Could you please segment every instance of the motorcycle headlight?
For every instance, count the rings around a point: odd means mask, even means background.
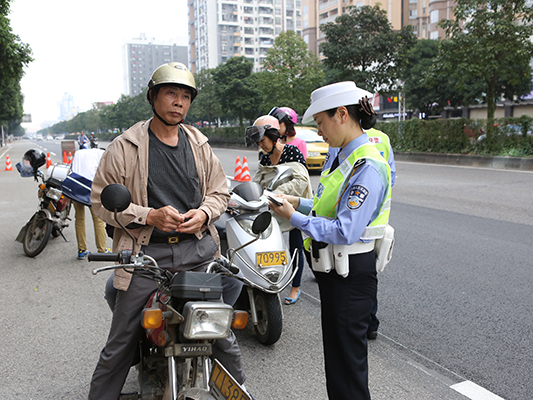
[[[307,157],[319,157],[320,155],[321,154],[317,151],[308,151],[307,153]]]
[[[256,237],[256,234],[253,233],[252,228],[252,227],[254,220],[253,218],[246,217],[244,218],[236,218],[236,220],[239,225],[245,232],[253,237]],[[272,224],[270,224],[266,230],[261,234],[261,239],[265,239],[269,237],[272,232]]]
[[[231,327],[233,315],[233,308],[229,305],[222,303],[196,302],[189,302],[184,305],[183,314],[185,318],[185,322],[180,326],[183,336],[188,339],[220,339],[228,336]]]
[[[60,200],[62,193],[60,190],[53,188],[49,188],[47,192],[47,196],[52,199],[58,201]]]

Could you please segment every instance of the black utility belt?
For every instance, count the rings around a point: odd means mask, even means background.
[[[169,236],[154,236],[152,235],[149,242],[158,244],[162,243],[167,244],[176,244],[183,241],[188,240],[190,240],[197,237],[193,234],[179,234],[181,235]]]

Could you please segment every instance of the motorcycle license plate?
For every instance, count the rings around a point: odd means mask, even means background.
[[[256,253],[256,265],[258,268],[277,265],[282,265],[286,264],[287,260],[286,251],[279,251],[275,252],[268,252]]]
[[[251,400],[251,398],[219,362],[215,360],[209,384],[211,389],[210,392],[217,400]]]

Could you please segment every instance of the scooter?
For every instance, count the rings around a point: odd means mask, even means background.
[[[120,253],[89,253],[88,261],[118,262],[120,264],[94,269],[93,274],[120,268],[126,268],[133,273],[156,281],[158,286],[143,310],[142,323],[146,333],[139,347],[140,361],[138,365],[140,393],[122,395],[119,399],[221,400],[251,400],[251,396],[235,380],[231,375],[216,359],[211,362],[212,346],[215,340],[227,337],[232,326],[237,329],[246,326],[248,316],[246,312],[234,312],[233,307],[220,301],[222,290],[221,274],[236,278],[239,271],[225,257],[212,262],[205,273],[189,271],[175,273],[159,268],[156,260],[141,252],[133,254],[131,250],[124,250]],[[118,221],[117,213],[125,210],[131,202],[131,195],[127,188],[119,184],[110,184],[101,193],[102,205],[115,215],[114,220],[133,238],[130,232]],[[251,226],[251,231],[257,238],[269,227],[271,218],[270,213],[262,213]]]
[[[99,140],[95,136],[91,136],[89,139],[91,149],[98,148],[99,144]]]
[[[61,183],[66,177],[70,170],[70,166],[58,163],[51,166],[47,170],[46,175],[38,169],[47,161],[42,158],[32,158],[32,165],[17,163],[16,167],[22,177],[34,177],[35,181],[41,180],[38,189],[39,206],[37,211],[23,227],[17,236],[16,241],[21,242],[26,255],[30,257],[35,257],[43,251],[51,237],[57,237],[61,235],[66,242],[68,242],[63,233],[63,229],[69,226],[66,220],[70,220],[69,215],[71,207],[71,200],[64,196],[61,190]]]
[[[268,200],[264,195],[263,188],[256,182],[243,182],[230,190],[231,197],[229,201],[227,210],[215,224],[221,240],[221,249],[231,263],[236,265],[244,276],[244,286],[236,305],[239,309],[247,309],[252,320],[256,336],[260,343],[267,345],[275,344],[281,336],[283,325],[283,315],[279,294],[292,280],[297,271],[297,254],[289,254],[288,248],[277,220],[273,219],[269,228],[252,244],[248,243],[253,236],[251,229],[254,222],[268,206]],[[269,185],[267,191],[275,190],[278,186],[292,178],[292,169],[288,167],[278,166],[276,175]]]

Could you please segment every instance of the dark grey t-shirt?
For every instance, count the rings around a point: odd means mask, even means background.
[[[178,146],[170,146],[160,141],[154,133],[149,129],[148,187],[148,206],[157,209],[170,204],[180,212],[184,213],[191,209],[197,209],[201,204],[201,196],[199,180],[191,147],[185,132],[180,127]],[[168,236],[169,234],[154,228],[154,235],[161,236]]]

